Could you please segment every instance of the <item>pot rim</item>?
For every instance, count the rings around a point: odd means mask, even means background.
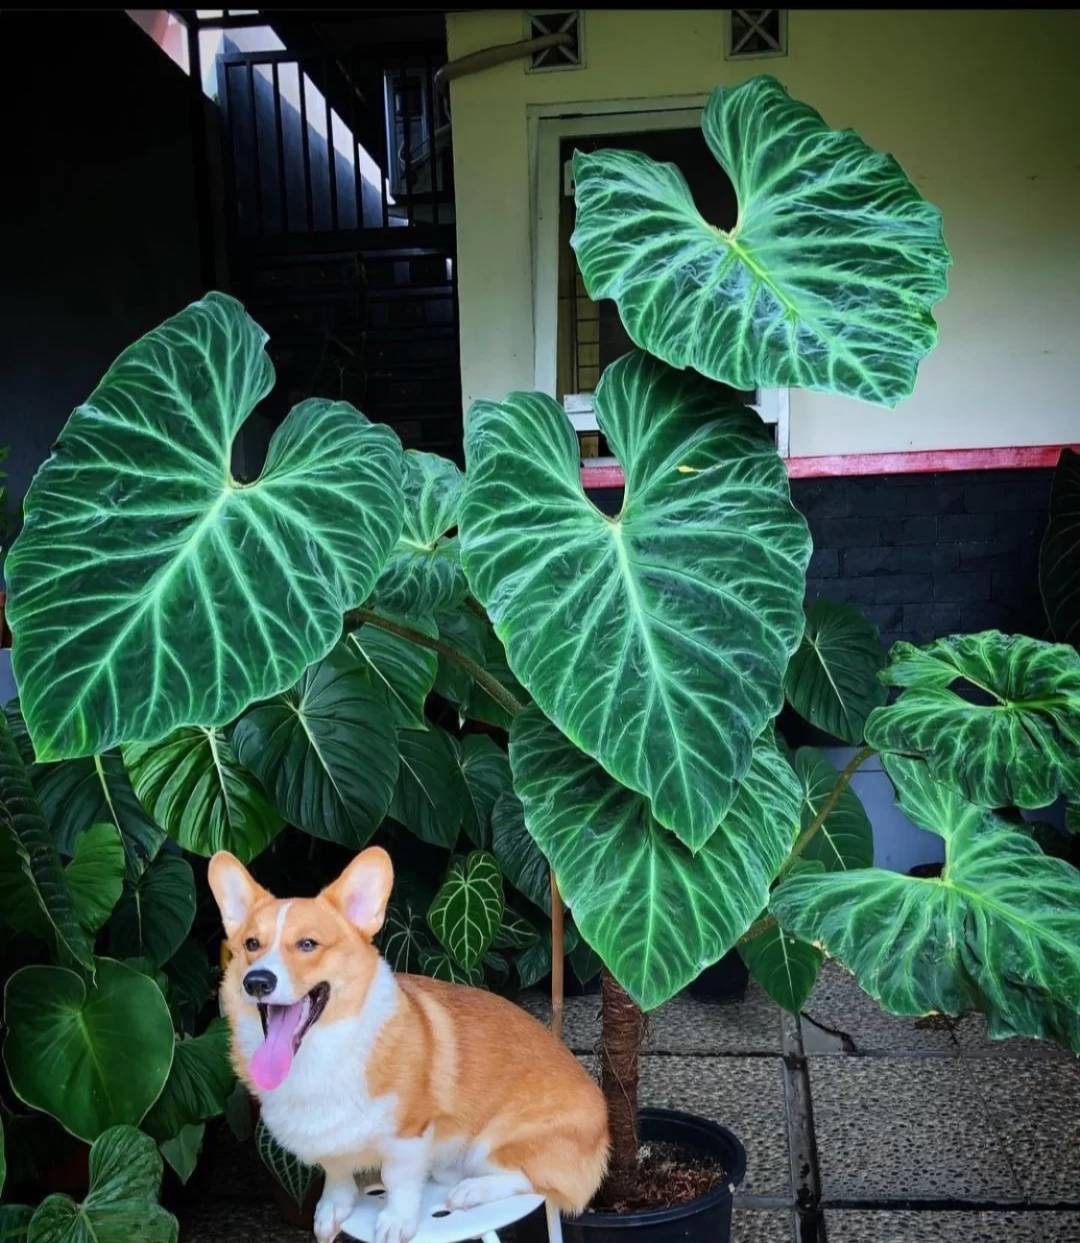
[[[745,1176],[747,1158],[744,1146],[734,1133],[722,1125],[702,1116],[685,1111],[658,1107],[643,1107],[638,1110],[639,1122],[649,1119],[674,1121],[688,1123],[722,1141],[733,1149],[735,1156],[734,1167],[729,1170],[726,1182],[699,1197],[674,1205],[623,1213],[597,1212],[588,1211],[573,1219],[575,1224],[587,1228],[594,1224],[605,1229],[632,1228],[643,1226],[665,1224],[704,1211],[733,1197],[734,1192]]]

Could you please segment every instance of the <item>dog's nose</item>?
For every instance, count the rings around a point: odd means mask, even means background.
[[[267,996],[274,991],[277,983],[276,977],[271,971],[264,969],[255,969],[247,973],[243,981],[244,990],[252,997],[259,998]]]

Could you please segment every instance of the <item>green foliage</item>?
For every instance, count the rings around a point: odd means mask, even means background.
[[[871,866],[874,856],[872,827],[861,802],[850,786],[846,786],[827,813],[814,834],[804,845],[800,856],[802,860],[819,862],[826,871],[841,871]],[[800,831],[808,831],[817,819],[837,783],[838,773],[825,756],[813,748],[799,748],[793,759],[793,766],[802,788]]]
[[[795,1014],[799,1013],[810,995],[824,959],[824,954],[819,948],[797,938],[770,920],[760,932],[750,934],[738,946],[739,953],[754,979],[776,1003]]]
[[[934,777],[955,787],[968,799],[983,807],[1039,808],[1054,802],[1058,795],[1080,796],[1080,654],[1070,647],[989,631],[974,635],[957,635],[939,639],[920,650],[907,643],[894,643],[883,677],[887,684],[904,688],[896,703],[876,710],[867,722],[866,740],[881,751],[925,758]],[[980,694],[988,703],[973,702],[957,693],[954,683]]]
[[[367,624],[356,629],[347,636],[348,643],[370,670],[373,678],[385,687],[389,700],[391,718],[398,728],[425,729],[424,704],[435,683],[438,661],[436,653],[375,625]],[[414,631],[435,636],[438,632],[433,622],[426,618],[410,616],[407,623]],[[404,620],[380,608],[380,614],[398,622]]]
[[[463,564],[474,592],[487,607],[515,674],[551,721],[622,784],[647,796],[657,819],[693,850],[701,847],[733,801],[749,765],[754,740],[781,706],[783,671],[802,634],[804,574],[811,548],[805,522],[790,503],[786,472],[759,419],[702,378],[673,371],[637,352],[608,367],[594,397],[598,424],[627,474],[623,510],[614,521],[600,513],[581,489],[577,439],[562,408],[543,394],[513,394],[502,404],[479,402],[470,411],[466,440],[468,471],[460,528]]]
[[[178,855],[162,853],[137,879],[125,881],[122,897],[111,920],[111,948],[118,957],[147,957],[154,966],[161,966],[169,960],[187,937],[195,917],[196,898],[193,874],[190,864]]]
[[[848,743],[859,744],[863,737],[867,718],[872,709],[885,703],[886,691],[877,676],[886,661],[876,627],[850,606],[819,599],[808,610],[803,638],[789,665],[785,679],[785,693],[793,708],[805,719],[823,731]]]
[[[493,811],[498,799],[511,788],[511,775],[506,753],[491,737],[481,734],[469,734],[459,743],[455,742],[456,756],[467,796],[463,822],[464,833],[476,847],[488,848],[491,844]]]
[[[447,849],[453,849],[465,816],[468,797],[458,760],[454,739],[443,729],[433,725],[426,731],[401,730],[398,736],[400,767],[397,783],[388,813],[423,841]]]
[[[256,1148],[264,1164],[298,1209],[302,1209],[308,1192],[318,1172],[316,1168],[305,1165],[278,1144],[260,1119],[256,1127],[255,1136]]]
[[[216,1018],[199,1037],[177,1040],[169,1076],[161,1093],[142,1122],[142,1129],[160,1142],[175,1139],[183,1129],[202,1123],[223,1113],[236,1079],[229,1058],[229,1030],[225,1018]],[[187,1136],[189,1144],[195,1137]]]
[[[88,937],[92,938],[108,920],[123,893],[125,861],[122,840],[113,824],[94,824],[76,838],[74,856],[65,868],[65,877],[77,920]]]
[[[130,1126],[116,1126],[102,1133],[90,1148],[90,1186],[86,1199],[79,1204],[63,1193],[48,1196],[33,1214],[28,1233],[28,1243],[133,1243],[178,1243],[178,1225],[175,1218],[157,1203],[162,1174],[162,1160],[152,1140]]]
[[[702,129],[712,153],[732,181],[738,201],[738,221],[729,232],[702,218],[679,169],[632,151],[575,152],[576,227],[571,240],[590,299],[614,298],[631,340],[674,367],[689,367],[743,391],[761,386],[793,386],[842,394],[892,407],[912,392],[917,366],[938,340],[931,308],[944,296],[950,256],[943,240],[940,212],[922,198],[893,157],[875,152],[852,130],[830,130],[816,110],[791,98],[778,80],[762,74],[736,87],[716,87],[703,114]]]
[[[1058,641],[1080,647],[1080,453],[1064,447],[1058,461],[1051,498],[1049,521],[1040,547],[1039,568],[1040,591],[1052,634]]]
[[[501,876],[496,858],[486,851],[474,851],[465,858],[454,862],[428,913],[428,923],[438,939],[457,965],[466,970],[472,969],[480,964],[501,925],[504,901]]]

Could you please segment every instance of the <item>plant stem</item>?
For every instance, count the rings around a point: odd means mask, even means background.
[[[601,1192],[602,1202],[609,1206],[633,1199],[637,1188],[638,1172],[638,1109],[639,1053],[644,1033],[645,1016],[605,967],[602,974],[601,1088],[606,1102],[611,1140],[611,1154],[607,1173]]]
[[[839,775],[833,787],[811,822],[796,840],[781,874],[787,871],[793,860],[799,857],[822,826],[836,805],[855,773],[864,762],[877,752],[875,747],[866,746],[855,754]]]
[[[551,982],[551,996],[552,1006],[551,1029],[556,1038],[562,1040],[564,1000],[564,907],[553,868],[550,873],[551,913],[551,955],[552,959]]]
[[[385,617],[370,609],[358,608],[346,615],[358,625],[369,624],[436,652],[463,668],[483,690],[512,716],[520,712],[523,706],[500,682],[479,664],[453,646],[408,625]]]

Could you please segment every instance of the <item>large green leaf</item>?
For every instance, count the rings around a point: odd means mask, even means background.
[[[29,1243],[178,1243],[178,1224],[175,1218],[157,1203],[162,1174],[162,1160],[152,1139],[129,1126],[113,1126],[93,1142],[90,1152],[90,1188],[85,1200],[78,1204],[67,1195],[57,1193],[46,1198],[33,1214],[28,1234]]]
[[[739,942],[738,951],[753,978],[777,1004],[793,1013],[799,1013],[810,995],[824,959],[822,951],[815,946],[792,935],[774,922],[770,922],[762,931],[748,940]]]
[[[456,603],[464,597],[467,589],[455,541],[446,537],[457,525],[463,475],[454,463],[435,454],[409,449],[404,455],[404,520],[402,532],[376,584],[374,598],[378,606],[407,613],[426,612]]]
[[[492,813],[496,802],[503,792],[511,789],[511,775],[507,754],[491,737],[481,734],[469,734],[458,743],[455,739],[455,749],[467,796],[463,826],[465,832],[474,845],[485,849],[490,846]]]
[[[96,959],[96,983],[88,984],[76,972],[56,966],[28,966],[13,974],[5,988],[5,1021],[8,1031],[4,1046],[4,1059],[14,1091],[26,1103],[53,1115],[75,1136],[91,1142],[107,1128],[122,1123],[137,1124],[157,1098],[167,1080],[173,1057],[173,1027],[166,1002],[155,982],[125,964],[108,959]]]
[[[917,878],[873,868],[831,873],[797,873],[784,880],[773,895],[770,907],[784,928],[819,945],[854,973],[861,987],[890,1012],[898,1015],[959,1014],[975,1008],[986,1013],[988,1034],[996,1039],[1016,1034],[1056,1039],[1080,1052],[1080,872],[1062,860],[1045,857],[1029,836],[932,778],[924,762],[890,755],[883,761],[897,789],[900,807],[915,824],[945,838],[946,860],[940,878]]]
[[[186,1185],[196,1167],[205,1136],[205,1123],[185,1125],[177,1135],[159,1143],[159,1151],[176,1173],[182,1185]]]
[[[739,207],[736,225],[728,232],[701,217],[680,170],[633,151],[575,152],[576,226],[571,239],[590,298],[613,298],[633,342],[676,367],[689,367],[738,389],[791,386],[844,394],[892,407],[912,392],[917,365],[936,343],[937,328],[930,310],[945,294],[950,257],[942,237],[941,213],[922,198],[893,157],[873,151],[853,130],[831,130],[813,108],[794,100],[773,76],[758,76],[736,87],[717,87],[701,119],[706,142],[733,184]]]
[[[1070,647],[989,631],[978,634],[948,636],[919,649],[901,641],[892,646],[889,665],[881,676],[888,684],[905,688],[896,703],[873,711],[866,726],[867,741],[881,751],[924,757],[935,779],[951,784],[973,802],[985,807],[1039,808],[1053,803],[1060,793],[1075,797],[1080,794],[1080,653]],[[957,682],[986,702],[972,702],[951,688]]]
[[[790,662],[785,679],[785,692],[793,708],[805,719],[825,732],[854,745],[862,742],[867,717],[874,708],[884,703],[887,693],[877,675],[885,663],[885,656],[876,627],[851,606],[818,599],[808,610],[806,625],[801,644]]]
[[[38,913],[51,929],[60,952],[89,970],[93,970],[92,948],[80,922],[55,843],[43,816],[5,716],[0,721],[0,831],[5,837],[1,850],[6,857],[7,881],[13,880],[15,867],[23,875],[39,911],[31,915],[33,908],[26,904],[25,917],[36,920]],[[2,886],[7,896],[12,886],[7,882]]]
[[[308,1192],[318,1172],[316,1168],[305,1165],[297,1158],[280,1146],[260,1118],[256,1127],[255,1138],[257,1151],[264,1164],[298,1209],[302,1209]]]
[[[504,876],[512,886],[550,916],[551,910],[550,865],[528,829],[522,804],[513,789],[503,792],[495,803],[492,813],[492,848]]]
[[[308,665],[324,656],[340,637],[342,613],[366,599],[402,529],[401,446],[390,428],[372,425],[348,403],[314,398],[297,405],[273,435],[259,479],[239,484],[229,472],[233,441],[252,408],[272,387],[273,369],[263,348],[267,336],[234,299],[214,292],[148,333],[122,353],[86,402],[75,410],[26,495],[24,525],[5,562],[15,677],[29,731],[40,760],[101,753],[120,742],[158,741],[182,725],[225,725],[248,705],[289,688]]]
[[[1052,634],[1057,640],[1080,647],[1080,453],[1064,447],[1058,461],[1051,497],[1049,521],[1040,547],[1039,568],[1040,591]]]
[[[63,852],[72,855],[78,835],[94,823],[112,823],[120,833],[124,848],[129,876],[137,876],[156,855],[166,836],[165,831],[149,816],[136,795],[119,752],[115,751],[39,767],[35,785],[44,813]]]
[[[454,846],[466,812],[467,793],[458,763],[454,739],[440,728],[434,726],[425,732],[402,730],[398,736],[400,768],[389,814],[423,841],[448,849]]]
[[[427,723],[424,713],[424,704],[435,683],[438,659],[435,652],[372,624],[365,624],[349,634],[346,640],[371,671],[373,677],[382,683],[387,692],[392,719],[400,729],[427,729]],[[437,633],[434,623],[428,618],[408,616],[408,625],[434,637]],[[406,620],[391,616],[391,620]]]
[[[229,850],[245,863],[263,851],[282,827],[283,821],[268,800],[256,777],[238,762],[231,741],[220,729],[182,728],[159,743],[126,745],[123,755],[139,798],[175,841],[185,849],[208,857],[220,850]]]
[[[644,798],[616,784],[600,767],[579,752],[533,707],[516,717],[509,747],[515,787],[521,799],[529,831],[551,862],[578,930],[637,1003],[648,1010],[668,999],[729,950],[766,903],[770,887],[794,840],[799,814],[799,790],[795,777],[773,748],[759,745],[729,813],[695,855],[654,819]]]
[[[196,909],[196,893],[191,865],[177,854],[161,853],[139,878],[125,881],[123,894],[110,922],[110,948],[117,957],[147,957],[157,968],[166,963],[186,939],[194,921]]]
[[[313,835],[356,849],[366,844],[382,820],[390,804],[398,774],[397,734],[386,689],[352,647],[343,643],[322,661],[307,670],[294,689],[248,711],[235,725],[232,738],[238,761],[261,779],[279,813],[292,824]]]
[[[185,1128],[222,1114],[235,1081],[235,1076],[229,1059],[230,1039],[228,1024],[224,1018],[217,1018],[210,1023],[204,1033],[197,1037],[177,1040],[172,1066],[165,1087],[142,1123],[142,1128],[160,1142],[176,1137]]]
[[[103,823],[91,826],[76,839],[74,856],[65,869],[65,876],[77,918],[89,937],[93,937],[108,919],[123,892],[125,863],[122,841],[114,825]]]
[[[754,740],[781,707],[783,672],[803,633],[804,575],[811,545],[805,522],[790,503],[786,471],[758,417],[696,375],[676,372],[638,352],[608,367],[594,396],[598,422],[627,476],[623,510],[614,520],[599,512],[580,487],[578,439],[560,406],[544,394],[514,393],[502,405],[480,402],[470,409],[466,448],[469,466],[460,530],[464,565],[475,594],[486,605],[514,672],[547,716],[579,747],[598,760],[618,781],[650,798],[655,816],[694,850],[703,845],[735,798],[749,764]]]
[[[487,851],[477,850],[462,859],[454,861],[427,914],[428,923],[438,940],[459,966],[467,970],[479,965],[501,924],[504,903],[502,879],[496,858]]]
[[[868,867],[873,863],[874,847],[872,826],[861,801],[848,784],[812,838],[803,847],[800,857],[805,861],[819,861],[826,870],[831,871]],[[793,765],[802,788],[800,830],[806,830],[812,824],[837,783],[839,774],[824,755],[813,748],[805,747],[795,753]]]

